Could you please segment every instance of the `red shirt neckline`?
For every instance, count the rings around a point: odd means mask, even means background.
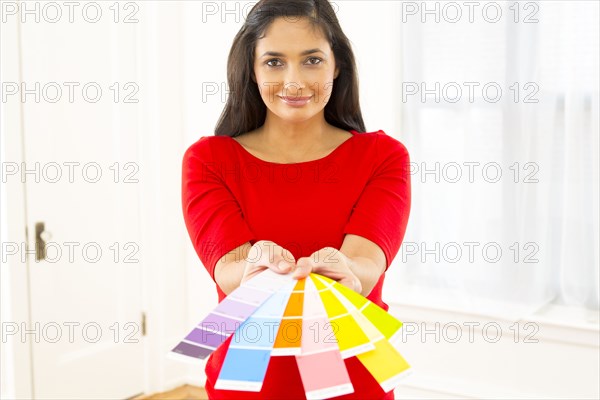
[[[321,158],[313,160],[306,161],[295,163],[279,163],[267,161],[257,157],[244,148],[244,147],[230,136],[228,136],[235,144],[241,152],[250,158],[261,163],[272,166],[291,166],[304,165],[321,162],[327,160],[339,151],[346,143],[350,141],[357,136],[357,131],[351,129],[346,131],[350,133],[353,136],[349,138],[336,147],[333,151]]]

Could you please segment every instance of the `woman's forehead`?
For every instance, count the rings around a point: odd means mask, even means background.
[[[301,53],[309,49],[319,49],[324,52],[330,51],[329,45],[325,37],[319,28],[312,25],[308,19],[292,19],[280,17],[274,20],[256,44],[259,56],[267,51],[271,51],[291,56]]]
[[[299,35],[306,38],[311,38],[317,40],[322,40],[325,38],[322,31],[319,26],[312,23],[308,18],[284,17],[278,17],[272,21],[265,31],[261,39],[261,40],[268,39],[276,39],[281,36],[284,35],[294,36]]]

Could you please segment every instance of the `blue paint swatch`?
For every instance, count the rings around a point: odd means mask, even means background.
[[[256,392],[260,391],[265,377],[273,347],[280,323],[290,296],[295,286],[295,281],[292,281],[274,294],[267,300],[235,331],[214,389],[240,390]]]
[[[230,358],[229,362],[224,363],[220,372],[219,380],[235,381],[253,383],[262,385],[270,358],[271,350],[262,350],[254,349],[254,350],[230,348],[226,356]]]

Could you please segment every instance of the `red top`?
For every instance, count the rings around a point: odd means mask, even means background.
[[[347,233],[362,236],[379,245],[386,257],[386,270],[398,252],[404,236],[410,209],[409,153],[402,143],[382,131],[363,133],[351,130],[352,136],[323,158],[292,164],[274,163],[258,159],[230,136],[204,136],[190,146],[184,154],[182,169],[182,204],[185,223],[197,254],[214,281],[214,268],[217,261],[228,252],[247,242],[253,244],[260,240],[270,240],[290,251],[295,258],[306,257],[324,247],[333,247],[339,250]],[[271,358],[260,393],[213,389],[232,336],[209,357],[205,370],[207,375],[206,389],[211,399],[306,399],[294,356],[279,356]],[[386,395],[379,385],[355,356],[344,360],[356,392],[334,399],[393,399],[393,390]],[[388,311],[388,305],[381,300],[384,273],[367,298]],[[217,286],[219,302],[225,298],[225,293]]]

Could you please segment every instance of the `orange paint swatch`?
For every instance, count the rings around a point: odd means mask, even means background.
[[[297,355],[301,353],[302,325],[305,279],[299,279],[291,294],[278,330],[271,356]]]

